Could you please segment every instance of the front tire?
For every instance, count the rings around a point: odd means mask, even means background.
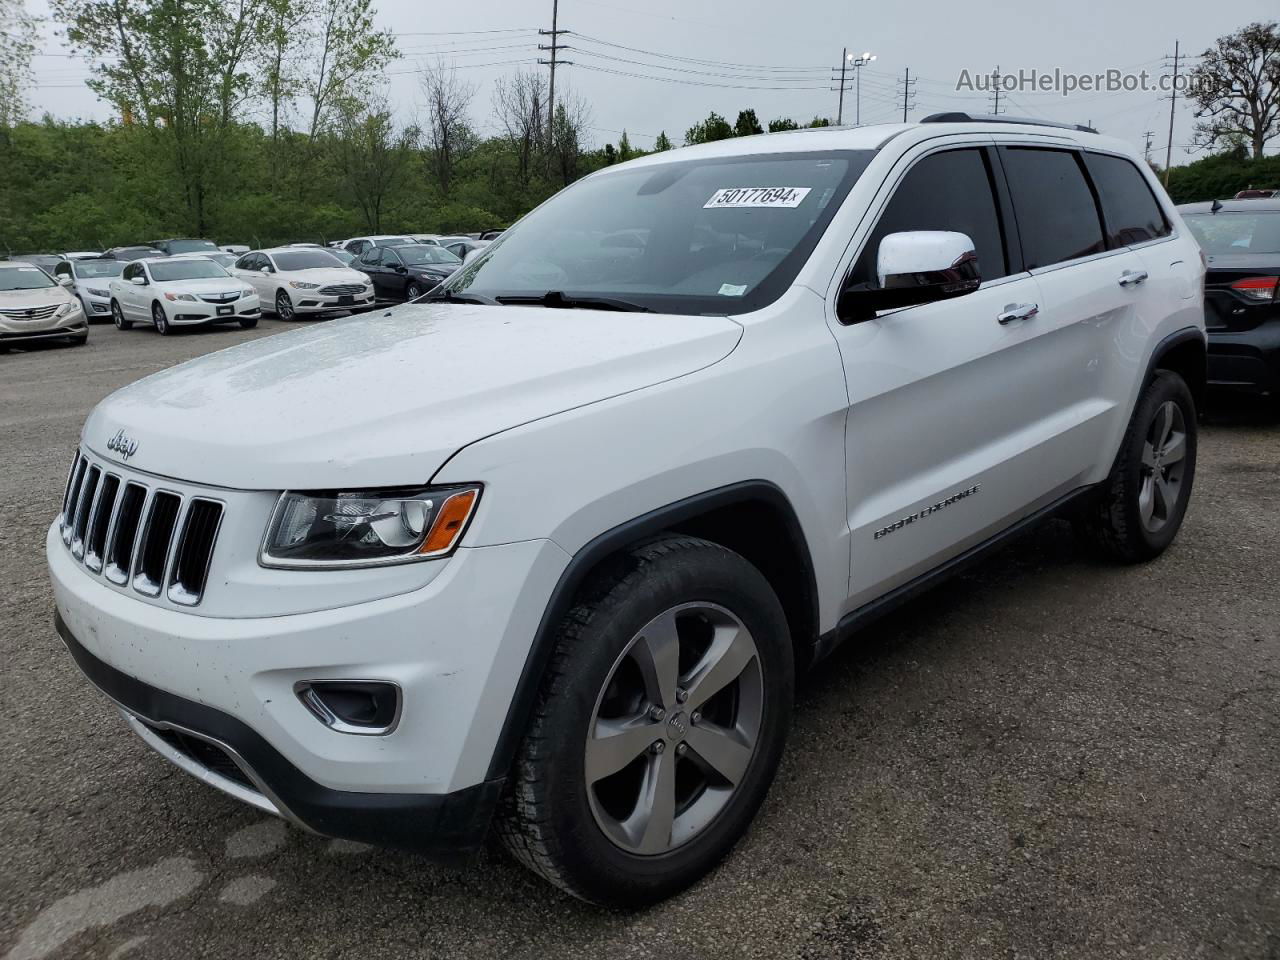
[[[1125,563],[1146,562],[1160,555],[1173,542],[1184,518],[1194,482],[1198,437],[1195,401],[1185,381],[1173,371],[1159,370],[1139,398],[1115,464],[1098,497],[1085,504],[1074,521],[1077,532],[1103,554]]]
[[[576,897],[610,907],[636,907],[666,898],[695,882],[722,859],[747,829],[772,781],[784,746],[795,686],[791,637],[781,605],[764,576],[740,555],[702,539],[671,536],[637,546],[587,584],[560,627],[529,731],[521,746],[499,819],[499,834],[517,860]]]
[[[278,318],[283,321],[289,321],[295,318],[295,310],[290,297],[284,290],[279,290],[275,299],[275,312]]]
[[[423,290],[417,282],[410,282],[406,289],[406,301],[412,301],[423,295]]]
[[[125,331],[132,329],[133,325],[132,321],[125,319],[122,309],[117,301],[113,299],[110,304],[113,323],[118,330]]]
[[[242,329],[255,329],[258,325],[259,320],[256,316],[251,318],[241,318],[239,322]]]
[[[172,331],[167,315],[161,305],[157,302],[152,305],[152,318],[153,324],[157,332],[162,336],[168,336]]]

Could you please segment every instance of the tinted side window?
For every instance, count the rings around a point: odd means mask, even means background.
[[[246,255],[241,257],[235,262],[234,266],[236,269],[247,270],[252,270],[252,255]]]
[[[1100,196],[1109,241],[1114,248],[1139,243],[1170,235],[1171,228],[1148,183],[1131,161],[1120,157],[1086,153],[1086,164]]]
[[[380,250],[376,247],[370,247],[363,252],[359,258],[361,262],[371,266],[378,264],[380,259]]]
[[[1068,151],[1034,148],[1006,147],[1001,150],[1028,270],[1091,255],[1106,250],[1102,227],[1094,197],[1075,154]]]
[[[122,278],[126,281],[132,280],[134,276],[136,276],[138,272],[136,264],[130,264],[125,267],[122,273]]]
[[[1009,274],[990,172],[983,152],[977,149],[961,149],[930,155],[914,165],[899,184],[865,246],[854,271],[856,282],[876,283],[877,277],[876,263],[881,240],[890,233],[925,230],[955,231],[967,234],[974,243],[983,279],[992,280]]]

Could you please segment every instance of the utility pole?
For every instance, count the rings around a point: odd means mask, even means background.
[[[906,123],[908,119],[908,110],[910,105],[910,98],[913,91],[913,87],[916,81],[910,78],[910,71],[908,66],[905,70],[903,82],[903,122]]]
[[[839,95],[837,122],[837,126],[842,125],[843,98],[845,90],[846,66],[849,59],[847,47],[842,49],[842,54],[840,62]]]
[[[1175,41],[1175,52],[1173,56],[1173,81],[1170,96],[1171,105],[1170,109],[1169,132],[1166,157],[1166,165],[1163,180],[1166,190],[1169,184],[1174,133],[1176,100],[1177,100],[1177,84],[1179,72],[1180,52],[1180,41]]]
[[[1145,144],[1144,149],[1144,158],[1148,165],[1150,165],[1150,156],[1155,131],[1144,131]]]
[[[992,74],[993,86],[993,95],[994,99],[992,113],[994,116],[998,116],[1000,112],[1000,104],[1001,76],[998,64]]]
[[[558,36],[572,32],[567,30],[559,30],[558,25],[558,0],[553,0],[553,8],[552,27],[550,31],[539,29],[538,34],[551,37],[549,45],[539,45],[538,50],[549,50],[549,60],[538,59],[538,63],[542,65],[548,65],[550,72],[549,79],[547,141],[548,145],[552,144],[553,137],[555,106],[555,78],[557,65],[572,65],[572,61],[559,61],[557,55],[560,49],[570,49],[558,43]]]

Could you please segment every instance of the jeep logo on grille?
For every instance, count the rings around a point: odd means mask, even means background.
[[[107,450],[119,454],[123,460],[128,460],[135,454],[138,447],[137,442],[129,437],[122,428],[107,442]]]

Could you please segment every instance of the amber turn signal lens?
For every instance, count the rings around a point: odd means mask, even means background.
[[[451,549],[461,534],[478,496],[478,490],[465,490],[449,497],[442,506],[432,527],[419,552],[424,555],[445,552]]]

